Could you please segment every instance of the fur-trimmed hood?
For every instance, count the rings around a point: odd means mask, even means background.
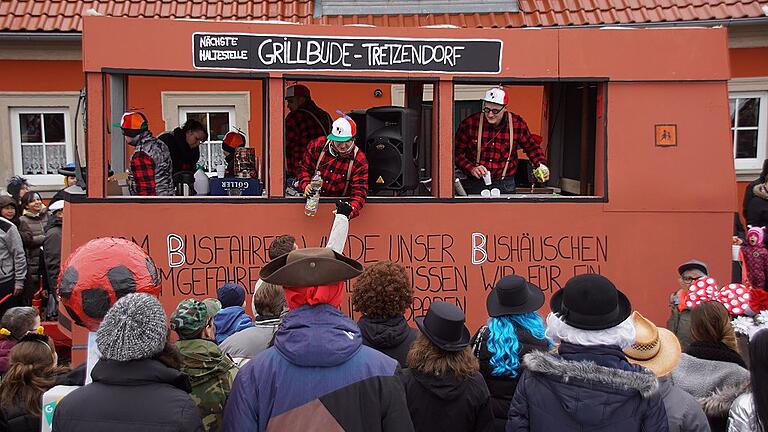
[[[573,384],[572,380],[585,383],[589,386],[596,385],[615,390],[623,393],[636,391],[640,393],[645,400],[658,393],[659,386],[656,376],[648,370],[630,371],[601,366],[591,361],[572,361],[544,352],[534,351],[524,356],[524,364],[530,371],[554,377],[567,384]]]
[[[736,398],[750,389],[750,384],[747,382],[740,385],[728,386],[716,390],[706,397],[697,398],[703,410],[708,417],[722,417],[727,415],[732,405]]]

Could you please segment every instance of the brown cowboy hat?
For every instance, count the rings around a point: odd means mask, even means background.
[[[635,310],[632,316],[636,334],[636,343],[630,347],[623,350],[630,363],[645,367],[652,371],[658,378],[667,375],[678,365],[681,354],[681,346],[676,336],[670,331],[664,328],[659,328]]]
[[[329,248],[305,248],[294,250],[271,261],[262,268],[259,273],[261,279],[265,282],[288,287],[304,287],[329,284],[350,279],[359,276],[364,268],[359,262],[338,253]]]

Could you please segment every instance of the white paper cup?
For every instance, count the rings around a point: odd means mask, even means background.
[[[217,177],[219,178],[223,178],[225,177],[225,173],[226,167],[225,165],[220,165],[216,167]]]
[[[500,191],[498,188],[494,188],[490,190],[490,193],[491,197],[500,197]]]
[[[732,260],[735,261],[739,261],[740,246],[738,245],[732,245]]]
[[[491,185],[492,182],[491,177],[491,173],[489,172],[487,172],[483,177],[484,182],[486,186]]]
[[[491,191],[487,189],[485,189],[481,191],[481,195],[484,197],[490,197],[491,195]]]

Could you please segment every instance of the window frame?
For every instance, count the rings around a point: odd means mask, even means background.
[[[229,121],[230,131],[238,130],[247,136],[247,132],[238,129],[237,122],[237,105],[220,105],[216,106],[210,105],[178,105],[177,107],[180,126],[184,124],[183,118],[185,122],[188,114],[198,114],[205,113],[208,117],[207,127],[210,129],[210,112],[226,112],[229,116]],[[211,160],[211,142],[221,146],[224,140],[212,140],[212,135],[208,129],[208,139],[204,142],[208,145],[208,152],[207,159]],[[216,168],[212,166],[212,169],[205,171],[208,176],[212,177],[216,175]]]
[[[10,118],[11,148],[13,160],[13,173],[27,178],[31,183],[48,185],[63,184],[63,176],[59,174],[25,174],[23,171],[23,153],[22,149],[24,145],[21,141],[20,125],[21,123],[19,117],[23,114],[62,114],[64,117],[64,130],[65,140],[63,144],[65,148],[66,161],[69,163],[74,161],[74,156],[73,125],[68,107],[38,106],[25,106],[23,107],[10,107],[9,112]],[[44,149],[48,145],[45,141],[43,128],[43,141],[39,144],[30,144],[33,145],[38,145],[42,144]],[[61,145],[60,143],[49,145]]]
[[[739,130],[754,130],[753,127],[738,127],[738,111],[737,108],[733,120],[729,120],[729,128],[731,132],[734,163],[734,167],[737,172],[760,170],[768,152],[768,144],[767,140],[768,130],[768,89],[764,90],[740,91],[729,91],[728,97],[729,105],[731,100],[746,99],[759,99],[759,114],[757,127],[757,152],[755,158],[736,158],[736,146]]]

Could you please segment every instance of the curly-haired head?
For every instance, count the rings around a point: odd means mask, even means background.
[[[269,259],[273,260],[282,255],[289,253],[295,249],[295,238],[291,235],[287,234],[283,234],[274,239],[269,246],[268,251]]]
[[[413,302],[413,290],[404,267],[400,264],[389,261],[379,261],[366,269],[356,281],[351,297],[353,308],[367,317],[377,319],[385,319],[403,315],[407,307]]]

